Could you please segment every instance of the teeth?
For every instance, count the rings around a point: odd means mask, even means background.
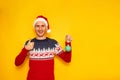
[[[37,32],[42,33],[44,31],[39,31]]]

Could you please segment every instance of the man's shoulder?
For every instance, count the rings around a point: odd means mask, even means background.
[[[57,43],[57,40],[56,40],[52,38],[47,37],[48,41],[52,42]]]
[[[57,40],[56,40],[52,38],[46,37],[47,38],[43,41],[50,43],[57,44],[58,43]],[[36,42],[38,40],[36,38],[32,38],[31,40],[30,38],[31,42]],[[29,40],[28,40],[24,43],[27,44]]]

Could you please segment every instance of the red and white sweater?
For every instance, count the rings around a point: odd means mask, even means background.
[[[16,58],[15,61],[15,65],[18,66],[22,64],[28,54],[29,57],[29,70],[27,80],[54,80],[54,56],[57,55],[63,59],[64,61],[69,62],[71,61],[71,51],[67,52],[62,49],[56,40],[48,38],[47,38],[43,40],[38,40],[35,38],[31,40],[33,41],[31,42],[34,42],[34,47],[33,49],[29,51],[24,48],[23,48],[19,54]],[[71,46],[71,43],[67,43],[66,41],[65,45],[67,45]],[[26,43],[27,45],[28,40]]]

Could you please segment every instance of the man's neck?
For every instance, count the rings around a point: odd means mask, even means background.
[[[46,38],[46,36],[42,36],[42,37],[37,36],[36,39],[41,40],[47,39]]]

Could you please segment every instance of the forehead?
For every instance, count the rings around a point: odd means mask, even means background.
[[[37,21],[35,25],[44,25],[46,24],[42,21],[38,21],[38,23]]]

